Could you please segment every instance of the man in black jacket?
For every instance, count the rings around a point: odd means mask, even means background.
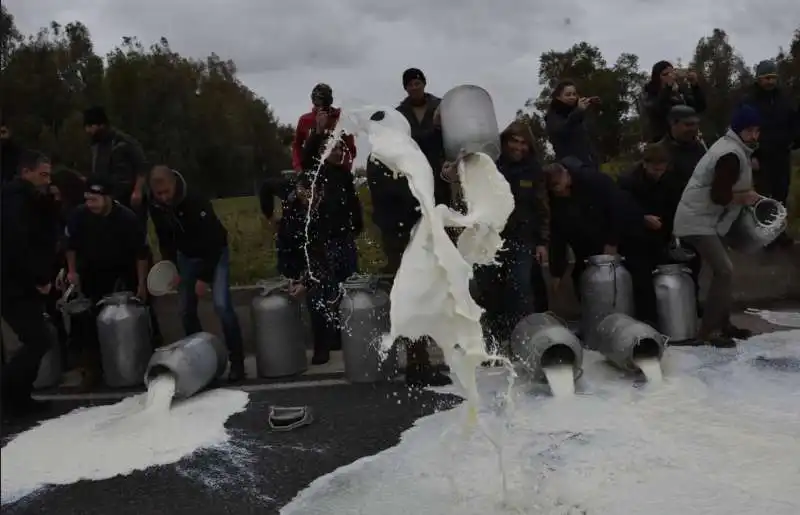
[[[546,185],[541,167],[533,152],[533,138],[528,125],[514,121],[501,133],[502,153],[497,162],[498,169],[508,182],[514,197],[514,208],[501,235],[504,240],[504,248],[497,254],[498,265],[477,267],[476,274],[482,294],[482,299],[489,327],[495,338],[500,342],[508,340],[514,328],[522,318],[535,311],[547,311],[547,293],[540,264],[547,260],[547,246],[549,238],[549,210]]]
[[[152,197],[150,212],[157,234],[162,258],[176,263],[180,273],[179,288],[184,328],[187,335],[203,331],[197,312],[198,297],[206,295],[211,288],[214,309],[220,319],[230,358],[229,381],[236,382],[245,378],[243,344],[240,325],[234,309],[230,291],[229,272],[229,251],[227,239],[227,231],[216,215],[210,202],[205,198],[188,190],[186,182],[181,174],[164,165],[158,165],[151,171],[149,185]]]
[[[758,148],[752,156],[759,166],[755,177],[758,192],[785,204],[790,190],[791,170],[791,149],[800,136],[800,128],[798,118],[798,108],[791,96],[778,85],[777,64],[773,61],[766,60],[759,63],[756,69],[756,82],[744,102],[757,110],[762,120]],[[794,242],[788,234],[783,233],[771,246],[791,247]]]
[[[20,153],[18,176],[2,188],[2,283],[0,305],[3,319],[16,334],[23,347],[2,368],[2,391],[3,409],[7,414],[22,415],[41,410],[45,404],[32,400],[31,394],[41,360],[53,343],[44,319],[45,297],[51,290],[57,243],[52,209],[46,196],[50,178],[50,163],[42,154],[24,150]]]
[[[668,116],[669,126],[669,131],[660,142],[661,146],[667,151],[669,160],[669,168],[671,176],[676,177],[685,187],[694,171],[695,167],[706,151],[704,144],[698,139],[700,119],[693,107],[684,105],[672,106]]]
[[[91,300],[95,308],[74,318],[72,328],[74,340],[82,345],[84,375],[81,387],[90,390],[100,376],[101,362],[96,329],[97,303],[106,296],[118,291],[132,291],[143,300],[147,297],[146,280],[149,251],[146,235],[136,216],[131,210],[112,199],[113,185],[105,178],[101,176],[87,179],[85,203],[74,210],[68,220],[65,232],[67,239],[67,282],[80,287],[81,292]]]

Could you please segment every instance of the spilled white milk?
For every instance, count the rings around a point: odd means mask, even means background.
[[[572,365],[562,365],[545,366],[543,370],[553,397],[566,397],[574,395],[575,391],[575,384],[574,373]]]
[[[441,428],[458,422],[466,409],[465,405],[418,420],[396,447],[360,460],[314,482],[282,510],[282,515],[355,515],[360,513],[462,515],[504,514],[571,515],[751,515],[755,513],[789,515],[800,513],[800,472],[797,458],[800,454],[800,330],[757,336],[741,344],[736,353],[710,348],[669,348],[661,362],[669,379],[657,388],[633,388],[630,377],[609,366],[598,353],[585,352],[579,395],[557,399],[515,390],[515,408],[510,417],[482,404],[480,422],[504,427],[503,445],[510,493],[505,500],[500,492],[500,479],[495,475],[497,453],[491,443],[475,433],[454,449],[441,445]],[[480,396],[485,401],[506,387],[503,379],[487,377],[489,370],[479,371]]]
[[[657,384],[663,382],[663,371],[661,365],[660,359],[656,358],[642,358],[634,361],[635,365],[642,373],[649,383]]]
[[[800,328],[800,312],[781,311],[777,311],[754,309],[748,309],[745,313],[752,315],[757,316],[771,324],[784,327]]]
[[[12,503],[48,485],[67,485],[84,479],[99,480],[176,462],[200,449],[222,445],[229,439],[224,424],[231,415],[243,411],[248,402],[248,393],[235,390],[216,389],[172,404],[176,384],[170,374],[154,378],[146,393],[130,397],[112,405],[77,409],[58,418],[49,420],[13,438],[1,451],[2,504]]]

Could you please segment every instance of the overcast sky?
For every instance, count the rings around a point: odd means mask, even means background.
[[[63,24],[78,19],[89,27],[98,52],[103,54],[119,43],[122,36],[138,36],[146,45],[165,35],[176,52],[201,57],[213,52],[236,61],[242,80],[268,101],[282,121],[294,123],[299,115],[310,107],[309,93],[315,82],[326,82],[333,86],[337,104],[396,104],[404,95],[401,82],[402,71],[409,66],[419,67],[427,74],[429,91],[439,95],[459,83],[473,83],[485,87],[493,96],[501,126],[511,120],[516,110],[538,92],[538,57],[548,49],[564,49],[583,39],[599,47],[609,62],[623,52],[638,53],[643,69],[660,59],[689,58],[699,38],[709,35],[714,27],[724,28],[749,64],[774,56],[781,45],[788,46],[794,29],[800,26],[800,11],[795,0],[307,0],[27,0],[3,0],[22,32],[30,33],[54,20]]]

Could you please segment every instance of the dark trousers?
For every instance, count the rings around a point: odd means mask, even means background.
[[[772,198],[784,204],[785,205],[790,190],[791,174],[791,155],[788,151],[782,152],[769,152],[763,151],[760,160],[760,170],[754,173],[756,189],[761,194]]]
[[[655,291],[653,281],[653,270],[664,261],[659,254],[643,252],[627,253],[625,257],[624,266],[631,276],[635,306],[635,314],[637,319],[654,326],[657,324],[657,308]]]
[[[536,310],[533,287],[533,279],[534,267],[539,264],[535,261],[533,244],[509,239],[505,243],[505,247],[497,255],[498,265],[480,266],[476,268],[476,276],[485,313],[485,320],[490,333],[500,342],[508,339],[517,323],[523,318]],[[537,267],[536,271],[541,277],[541,269]]]
[[[341,348],[341,327],[338,310],[340,295],[340,284],[357,271],[357,250],[355,241],[352,237],[332,238],[325,243],[324,256],[327,266],[323,267],[329,274],[325,277],[317,277],[315,283],[310,286],[307,302],[314,338],[314,345],[315,351],[324,351]]]
[[[41,361],[52,345],[51,336],[44,317],[45,307],[44,299],[33,296],[28,297],[4,298],[0,307],[2,317],[17,336],[22,346],[2,368],[2,392],[3,400],[12,402],[23,401],[30,397],[38,372]]]

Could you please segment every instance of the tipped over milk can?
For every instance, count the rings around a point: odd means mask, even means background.
[[[471,85],[460,85],[448,91],[443,97],[439,108],[440,112],[443,140],[446,159],[453,162],[463,153],[468,154],[478,152],[486,153],[493,161],[499,158],[501,151],[501,146],[497,119],[492,99],[488,92],[479,86]]]
[[[397,344],[385,353],[381,352],[382,336],[390,332],[390,300],[387,286],[378,276],[354,275],[342,284],[344,291],[339,310],[342,327],[342,348],[346,380],[355,383],[371,383],[391,379],[398,373],[398,361]]]
[[[755,253],[772,243],[787,227],[787,210],[780,202],[770,198],[761,198],[755,205],[742,208],[740,213],[725,238],[726,243],[734,250],[744,253]]]
[[[658,322],[658,329],[673,342],[681,342],[694,339],[697,328],[697,308],[695,284],[689,268],[682,264],[668,264],[658,266],[654,272],[653,282],[655,291]]]
[[[536,381],[545,382],[546,378],[543,369],[548,366],[561,365],[569,365],[573,367],[574,379],[578,379],[582,373],[582,366],[583,350],[579,339],[555,316],[549,313],[534,313],[522,319],[517,325],[511,335],[511,348],[514,355],[520,360],[527,372],[531,374]]]
[[[635,372],[639,370],[635,360],[650,358],[661,359],[668,338],[652,327],[625,314],[619,313],[614,313],[605,317],[597,328],[596,335],[597,350],[610,362],[616,366],[626,371]]]
[[[589,257],[586,261],[586,268],[580,278],[581,306],[581,337],[587,348],[597,350],[596,343],[596,329],[606,316],[612,313],[634,314],[633,286],[630,274],[622,265],[622,257],[609,255],[597,255]]]
[[[271,282],[262,282],[257,285],[263,289],[253,300],[251,306],[254,331],[257,371],[259,377],[266,378],[289,376],[300,374],[307,370],[308,364],[306,349],[311,338],[310,327],[304,319],[301,302],[292,299],[288,293],[289,279],[279,279]]]
[[[170,373],[174,376],[176,385],[174,398],[188,398],[207,386],[216,378],[222,375],[226,370],[228,363],[227,349],[219,338],[211,333],[199,332],[184,338],[172,344],[157,349],[152,356],[148,365],[145,375],[145,383],[149,384],[150,380],[159,375],[166,373]]]

